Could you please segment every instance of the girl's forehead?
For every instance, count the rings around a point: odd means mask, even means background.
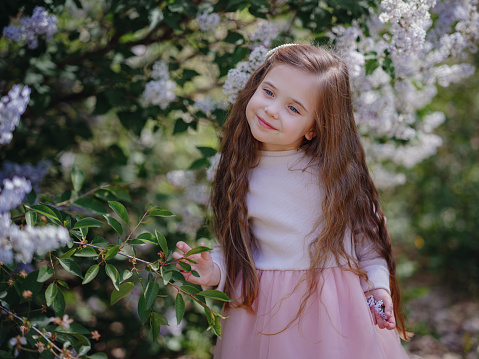
[[[262,84],[271,86],[285,96],[296,98],[300,98],[309,104],[309,108],[315,106],[318,94],[318,76],[302,70],[293,66],[285,64],[279,64],[273,66],[263,79]]]

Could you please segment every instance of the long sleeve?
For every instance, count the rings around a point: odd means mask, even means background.
[[[361,278],[361,285],[364,291],[381,288],[386,289],[390,294],[389,279],[389,272],[386,260],[379,255],[374,247],[373,243],[366,238],[361,238],[356,244],[355,250],[358,260],[358,264],[360,268],[366,271],[368,277],[369,283],[364,281]]]

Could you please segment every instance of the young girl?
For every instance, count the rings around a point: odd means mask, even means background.
[[[370,177],[354,119],[348,72],[346,66],[340,58],[321,48],[307,45],[283,45],[273,51],[253,74],[240,94],[223,129],[220,160],[211,195],[215,232],[220,244],[212,252],[196,255],[194,268],[200,275],[199,279],[185,272],[188,281],[225,291],[234,301],[225,306],[222,336],[217,342],[215,358],[267,359],[309,358],[346,359],[407,358],[395,329],[398,320],[401,334],[405,335],[400,308],[400,298],[390,240],[385,218],[378,201],[378,193]],[[368,306],[366,298],[371,295],[384,303],[385,319]],[[180,241],[174,258],[180,259],[191,247]]]

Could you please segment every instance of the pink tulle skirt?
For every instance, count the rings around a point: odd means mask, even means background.
[[[374,323],[357,275],[335,266],[324,270],[322,276],[324,283],[322,291],[316,290],[306,302],[306,307],[300,320],[296,320],[288,327],[290,323],[296,316],[308,287],[307,281],[304,281],[295,289],[305,271],[297,270],[258,270],[260,285],[259,295],[254,304],[255,315],[241,308],[233,308],[223,314],[229,318],[222,320],[222,339],[218,339],[214,355],[215,359],[341,359],[407,359],[408,355],[402,347],[396,330],[379,329]]]

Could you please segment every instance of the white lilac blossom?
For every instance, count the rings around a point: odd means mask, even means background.
[[[370,307],[374,308],[375,311],[385,320],[387,320],[387,317],[384,311],[384,305],[382,300],[376,301],[372,295],[371,295],[367,298],[367,302]]]
[[[215,155],[209,158],[210,164],[210,166],[206,171],[207,180],[211,183],[212,183],[216,174],[219,163],[221,156],[221,155],[218,151]]]
[[[0,261],[5,263],[20,262],[30,263],[35,254],[43,255],[51,251],[66,245],[69,238],[69,233],[67,229],[63,227],[57,227],[52,225],[48,225],[41,227],[36,227],[26,226],[21,228],[11,222],[10,214],[8,212],[0,214]]]
[[[239,92],[239,91],[243,89],[252,73],[264,62],[266,54],[269,51],[263,46],[258,46],[250,53],[248,61],[243,61],[238,63],[236,68],[228,70],[227,79],[223,86],[223,92],[228,96],[228,100],[230,103],[234,103]]]
[[[209,116],[213,111],[217,109],[221,109],[223,110],[227,108],[227,104],[226,102],[222,100],[218,100],[211,97],[207,97],[194,102],[194,106],[205,114]]]
[[[199,15],[196,18],[199,24],[200,30],[204,32],[214,32],[214,30],[218,27],[220,20],[220,16],[216,13],[210,13],[204,12]]]
[[[280,29],[278,25],[272,22],[264,21],[259,24],[255,32],[250,35],[250,40],[258,43],[266,48],[270,48],[274,39],[279,35]]]
[[[41,160],[36,166],[29,163],[23,164],[14,163],[9,161],[5,161],[0,171],[0,182],[8,178],[12,178],[15,176],[19,177],[23,177],[28,180],[29,180],[34,190],[38,193],[39,186],[51,165],[51,162],[47,160]]]
[[[452,83],[456,83],[460,81],[465,78],[469,77],[474,74],[475,70],[474,66],[467,64],[456,64],[452,65],[442,65],[437,67],[432,71],[439,85],[443,87],[447,87]]]
[[[164,110],[175,98],[174,91],[176,87],[176,83],[174,81],[170,80],[170,76],[167,67],[166,63],[162,61],[157,61],[153,66],[153,71],[152,76],[155,80],[150,81],[146,84],[145,89],[143,93],[143,98],[146,105],[150,104],[159,106]]]
[[[23,200],[25,194],[29,193],[32,189],[30,182],[23,178],[18,177],[14,177],[11,179],[3,179],[3,187],[0,193],[0,213],[8,212],[10,210],[19,206]]]
[[[42,7],[36,6],[31,17],[22,17],[20,26],[8,26],[3,29],[4,36],[9,39],[16,42],[26,41],[30,49],[34,49],[38,47],[38,35],[45,35],[47,40],[50,40],[57,31],[57,27],[58,19],[53,15],[48,15],[48,12]]]
[[[0,100],[0,145],[9,144],[13,137],[13,132],[18,124],[21,116],[23,114],[30,99],[31,90],[28,86],[14,85],[7,95],[2,97]]]
[[[399,54],[417,51],[421,49],[425,41],[427,29],[431,26],[432,22],[429,10],[435,5],[436,0],[411,0],[407,2],[400,0],[382,0],[380,6],[383,11],[379,16],[379,20],[384,23],[391,23],[392,34],[390,51]]]
[[[166,176],[168,182],[175,187],[181,189],[186,188],[194,184],[195,177],[194,173],[191,171],[178,170],[174,170],[167,173]]]

